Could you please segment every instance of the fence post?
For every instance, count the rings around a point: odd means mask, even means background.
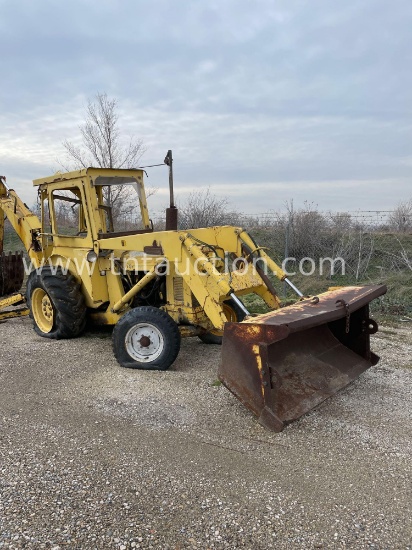
[[[284,259],[288,258],[289,256],[289,250],[290,230],[290,213],[289,213],[286,225],[285,232],[285,244]],[[286,282],[284,282],[283,291],[283,295],[284,299],[286,299],[288,286]]]

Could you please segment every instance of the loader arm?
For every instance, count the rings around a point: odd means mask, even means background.
[[[299,290],[288,278],[287,275],[268,254],[262,250],[262,247],[258,247],[248,233],[241,228],[238,232],[239,237],[243,243],[242,248],[248,257],[257,257],[257,259],[263,261],[273,274],[281,281],[286,282],[291,289],[297,294],[299,298],[303,298],[303,294]],[[267,286],[270,288],[271,284],[267,277],[263,277],[259,262],[256,262],[257,269],[262,278]]]
[[[244,262],[242,270],[232,269],[226,270],[222,265],[219,270],[215,262],[224,264],[224,259],[217,256],[208,257],[205,249],[211,251],[214,245],[207,245],[196,237],[196,232],[188,233],[182,233],[179,237],[182,244],[182,263],[184,267],[181,271],[183,278],[205,313],[216,329],[221,330],[227,321],[223,306],[224,301],[230,299],[236,302],[238,308],[243,311],[244,316],[250,314],[237,296],[253,292],[261,297],[271,310],[280,308],[280,302],[273,287],[269,288],[264,279],[264,274],[259,272],[260,268],[256,269],[254,263],[248,262],[241,256],[242,252],[241,242],[238,238],[238,233],[243,232],[248,237],[247,233],[240,229],[228,226],[219,230],[221,239],[232,239],[232,252],[238,255],[238,259]],[[275,265],[278,273],[282,276],[283,272]],[[223,242],[221,247],[218,243],[217,248],[224,249]],[[214,233],[213,228],[210,233]]]

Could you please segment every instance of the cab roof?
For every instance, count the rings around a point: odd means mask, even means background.
[[[33,180],[33,185],[36,186],[73,180],[88,176],[92,177],[94,179],[99,176],[106,178],[135,178],[141,181],[143,180],[143,169],[121,169],[99,168],[90,167],[84,169],[67,172],[56,172],[54,175]],[[119,183],[123,183],[121,180]]]

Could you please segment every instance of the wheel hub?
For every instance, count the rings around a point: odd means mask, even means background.
[[[142,347],[149,347],[151,343],[151,341],[149,337],[144,335],[145,336],[142,336],[139,342]]]
[[[128,353],[134,360],[147,363],[154,361],[160,356],[164,348],[164,338],[162,332],[155,326],[149,323],[139,323],[130,328],[126,335],[125,342],[125,346]]]
[[[52,319],[53,315],[53,310],[51,302],[48,296],[46,295],[42,300],[42,310],[45,317],[46,318],[50,321]]]
[[[36,288],[33,292],[31,299],[31,308],[34,319],[37,325],[42,332],[47,334],[53,329],[54,319],[54,310],[52,302],[45,290],[41,288]]]

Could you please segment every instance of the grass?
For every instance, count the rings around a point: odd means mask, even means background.
[[[22,242],[18,236],[13,229],[6,227],[3,246],[4,252],[15,252],[25,250]]]
[[[268,307],[266,305],[262,299],[258,296],[254,294],[248,294],[250,295],[242,296],[242,300],[250,313],[257,314],[265,313],[269,311]]]

